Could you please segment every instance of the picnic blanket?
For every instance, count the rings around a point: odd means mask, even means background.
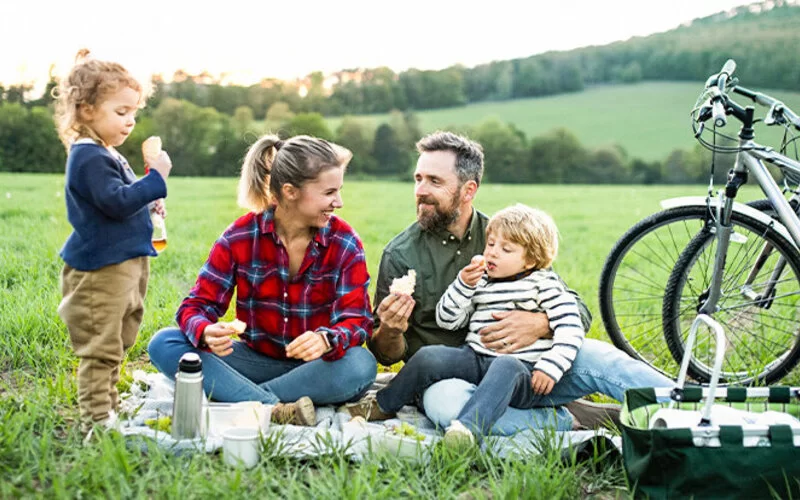
[[[390,450],[395,441],[387,438],[390,429],[405,422],[414,426],[418,435],[418,448],[426,449],[440,439],[442,434],[428,418],[414,406],[404,406],[394,419],[383,422],[365,422],[352,421],[350,415],[339,411],[333,406],[317,406],[317,426],[311,427],[270,424],[268,413],[256,415],[255,419],[264,432],[265,439],[278,440],[280,445],[272,448],[283,454],[299,458],[314,456],[330,452],[332,447],[339,447],[356,460],[360,460],[379,449],[386,450],[388,442]],[[118,429],[124,436],[139,436],[150,438],[160,446],[176,453],[199,452],[211,453],[221,448],[223,440],[220,431],[213,424],[208,426],[203,438],[176,440],[167,432],[156,430],[146,425],[144,421],[172,415],[174,383],[164,375],[136,370],[130,391],[121,396],[121,414],[127,417],[120,420]],[[490,436],[480,445],[485,449],[490,448],[500,456],[522,456],[538,454],[543,440],[564,448],[571,446],[587,447],[602,440],[606,450],[621,452],[621,438],[604,429],[593,431],[558,431],[528,429],[511,436]],[[387,384],[394,373],[380,373],[371,390],[376,391]],[[211,410],[231,405],[210,403]]]

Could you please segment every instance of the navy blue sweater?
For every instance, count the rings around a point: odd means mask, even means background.
[[[89,271],[141,256],[157,256],[151,242],[153,229],[148,206],[153,201],[167,196],[166,183],[160,174],[153,170],[139,181],[123,156],[113,154],[106,148],[88,140],[81,140],[72,145],[67,161],[65,195],[67,216],[73,230],[60,252],[61,257],[70,266],[81,271]]]

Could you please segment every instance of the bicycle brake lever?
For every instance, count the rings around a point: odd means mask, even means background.
[[[697,130],[694,135],[695,139],[699,138],[702,134],[704,130],[704,128],[705,122],[699,122],[699,126],[698,126]]]
[[[772,104],[769,111],[763,121],[764,124],[768,126],[773,125],[778,123],[782,123],[783,114],[782,113],[783,107],[783,103],[778,101]]]
[[[695,121],[699,124],[698,128],[695,134],[695,138],[698,138],[702,133],[704,131],[705,121],[712,117],[712,110],[711,106],[706,105],[701,107],[698,113],[697,117]]]
[[[719,74],[714,74],[709,77],[706,82],[705,87],[706,89],[717,86],[716,85],[718,80]]]

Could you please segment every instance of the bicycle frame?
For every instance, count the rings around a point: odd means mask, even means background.
[[[745,137],[740,139],[740,150],[737,156],[736,162],[724,191],[720,193],[720,203],[717,207],[717,215],[715,223],[717,246],[711,284],[708,290],[708,297],[699,310],[699,314],[712,314],[716,312],[721,293],[723,273],[732,232],[731,219],[734,200],[739,188],[745,181],[748,172],[754,175],[759,186],[775,208],[781,221],[796,245],[800,248],[800,219],[784,196],[782,191],[765,166],[764,161],[783,169],[788,169],[800,173],[800,163],[769,148],[756,144],[749,138]],[[758,273],[772,248],[766,244],[755,266],[751,271],[746,284],[742,289],[742,293],[756,304],[765,307],[769,307],[774,286],[786,263],[781,261],[773,271],[764,294],[757,295],[747,286]]]

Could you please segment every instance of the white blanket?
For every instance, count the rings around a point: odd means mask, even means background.
[[[375,452],[425,458],[427,449],[441,437],[441,433],[425,415],[412,406],[405,406],[395,418],[380,423],[351,421],[349,414],[338,412],[334,406],[317,407],[317,423],[315,427],[269,424],[269,413],[263,413],[259,403],[250,405],[250,417],[239,420],[238,424],[250,426],[260,425],[265,440],[278,443],[265,449],[278,453],[298,457],[314,456],[339,448],[358,461]],[[129,417],[119,422],[119,429],[125,436],[144,436],[152,439],[161,446],[177,453],[201,451],[211,453],[222,447],[221,426],[237,425],[236,421],[228,421],[221,424],[219,418],[206,427],[203,438],[175,440],[168,433],[156,431],[145,424],[146,420],[171,415],[174,383],[162,374],[136,371],[130,393],[123,394],[121,402],[121,414]],[[491,449],[501,456],[539,454],[537,443],[549,440],[563,448],[599,437],[606,438],[621,452],[621,438],[604,430],[559,432],[548,430],[527,430],[510,437],[490,436],[483,441],[482,446]],[[392,430],[403,422],[413,425],[419,435],[417,439],[411,438],[399,439]],[[394,374],[380,374],[372,390],[376,390],[385,385]],[[215,411],[232,405],[210,403],[208,410]],[[254,418],[252,408],[258,408]]]

